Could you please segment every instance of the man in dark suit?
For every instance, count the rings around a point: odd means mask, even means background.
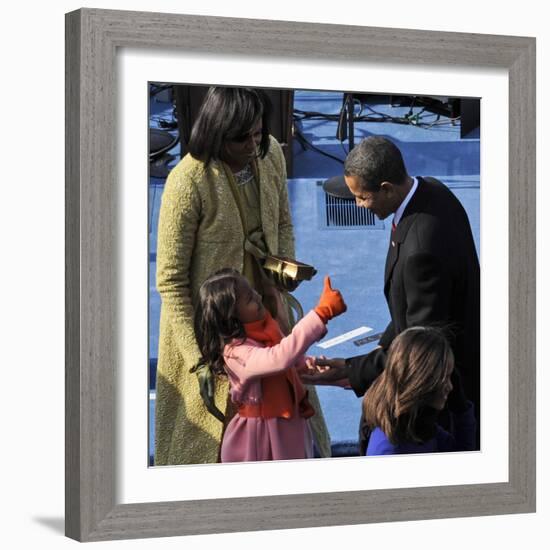
[[[455,357],[456,372],[447,408],[460,412],[466,405],[466,397],[473,402],[479,426],[480,382],[479,362],[480,344],[480,282],[479,263],[467,215],[459,201],[446,186],[434,178],[409,176],[398,148],[390,140],[380,137],[368,137],[352,150],[346,159],[344,172],[346,184],[359,206],[369,208],[379,219],[385,219],[393,213],[392,230],[385,266],[384,291],[392,319],[383,334],[376,349],[366,355],[351,358],[326,360],[325,364],[334,368],[322,373],[304,377],[310,383],[329,383],[346,377],[357,396],[363,395],[384,368],[386,352],[395,335],[412,326],[435,326],[446,329]]]

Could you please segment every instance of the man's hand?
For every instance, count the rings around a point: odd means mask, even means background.
[[[337,358],[329,359],[323,356],[319,356],[314,361],[308,360],[307,364],[308,368],[307,373],[299,374],[303,383],[315,385],[333,385],[344,386],[349,385],[348,376],[348,370],[344,358]]]

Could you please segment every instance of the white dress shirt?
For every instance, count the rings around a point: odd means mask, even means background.
[[[395,211],[394,217],[392,222],[393,226],[397,226],[400,220],[407,205],[410,201],[416,190],[418,186],[418,181],[416,177],[413,177],[413,184],[407,195],[400,205],[396,212]]]

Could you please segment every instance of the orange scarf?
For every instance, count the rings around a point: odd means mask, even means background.
[[[295,368],[291,367],[284,372],[267,376],[261,379],[262,391],[262,402],[258,405],[251,405],[247,404],[239,406],[239,415],[245,417],[280,418],[292,418],[297,401],[300,416],[307,419],[316,413],[307,399],[307,392],[297,374]],[[264,319],[250,323],[244,323],[246,336],[268,347],[271,347],[280,343],[284,336],[277,322],[267,310]]]

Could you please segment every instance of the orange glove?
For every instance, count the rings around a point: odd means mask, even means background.
[[[314,309],[314,310],[325,324],[334,317],[344,313],[347,309],[347,307],[340,292],[331,288],[330,276],[325,276],[323,292],[321,296],[318,304]]]

